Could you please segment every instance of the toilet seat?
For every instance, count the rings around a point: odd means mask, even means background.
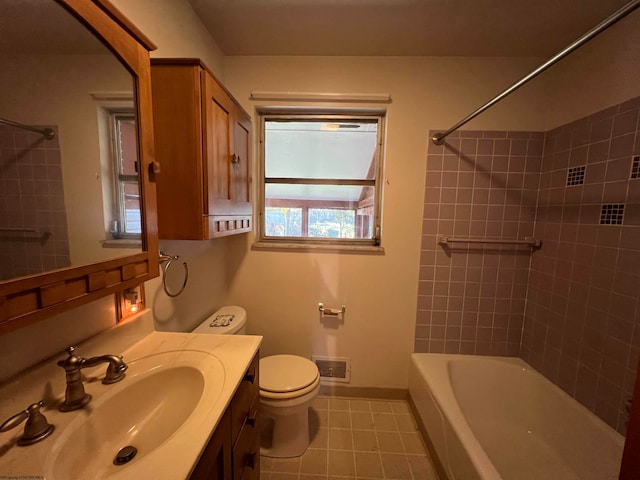
[[[260,359],[260,394],[262,398],[281,399],[287,399],[302,396],[312,391],[319,385],[320,379],[318,368],[313,362],[305,358],[293,355],[274,355]]]

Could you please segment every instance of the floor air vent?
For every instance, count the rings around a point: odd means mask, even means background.
[[[312,359],[316,364],[319,370],[322,382],[350,382],[350,358],[326,357],[313,356]]]

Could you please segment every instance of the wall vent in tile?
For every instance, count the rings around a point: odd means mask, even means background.
[[[640,156],[634,156],[632,162],[631,180],[632,179],[636,179],[640,178]]]
[[[600,224],[605,225],[623,225],[624,204],[603,204],[602,207],[600,220]]]
[[[584,184],[586,165],[581,165],[583,166],[571,167],[568,170],[567,180],[566,185],[569,186],[581,185]]]
[[[320,373],[321,380],[325,383],[328,382],[343,382],[347,383],[350,382],[350,358],[312,356],[312,359],[317,366]]]

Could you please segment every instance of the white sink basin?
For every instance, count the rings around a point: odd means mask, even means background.
[[[205,352],[190,350],[159,353],[128,362],[129,367],[125,379],[115,385],[88,384],[85,389],[95,396],[90,404],[81,410],[64,414],[78,416],[63,431],[54,444],[45,469],[48,478],[59,480],[66,479],[93,479],[109,477],[144,465],[150,455],[163,453],[163,447],[168,447],[176,433],[190,424],[201,422],[221,392],[224,381],[224,369],[220,361],[214,356]],[[121,449],[131,446],[138,450],[135,456],[124,465],[114,465],[114,459]]]

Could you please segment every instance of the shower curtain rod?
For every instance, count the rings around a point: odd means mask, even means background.
[[[539,67],[485,104],[457,123],[446,131],[437,133],[432,136],[433,143],[437,145],[442,145],[447,136],[501,100],[538,75],[581,46],[618,21],[632,12],[640,6],[640,0],[632,0],[595,27],[576,40]]]
[[[40,134],[44,136],[48,140],[52,140],[55,136],[55,132],[50,128],[39,128],[23,124],[6,119],[0,117],[0,124],[8,125],[22,129],[32,131]]]

